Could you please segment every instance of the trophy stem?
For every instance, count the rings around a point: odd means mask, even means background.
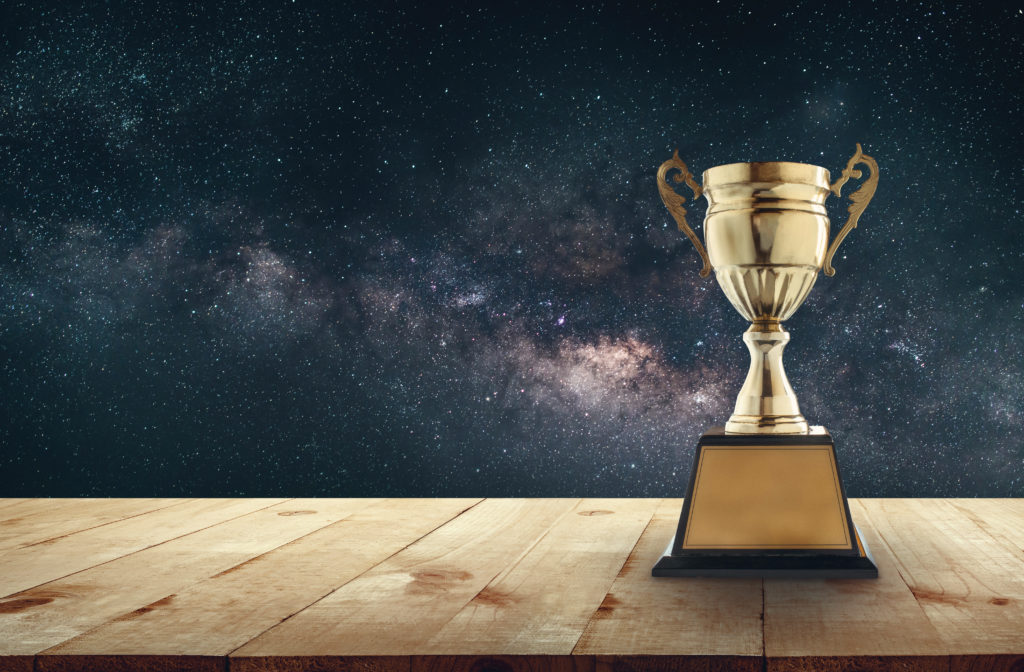
[[[782,352],[791,337],[778,320],[754,321],[742,337],[751,354],[751,364],[744,384],[738,396],[734,412],[724,427],[727,434],[799,434],[808,432],[809,425],[800,411],[798,401],[785,373],[782,362]]]

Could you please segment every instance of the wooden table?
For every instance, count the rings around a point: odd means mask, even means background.
[[[516,670],[1024,670],[1024,500],[851,500],[853,515],[880,568],[879,580],[654,579],[649,571],[673,535],[682,500],[616,499],[151,499],[77,500],[0,499],[0,670],[463,670],[505,672]]]

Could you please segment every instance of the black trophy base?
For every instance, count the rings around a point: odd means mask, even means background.
[[[796,556],[762,555],[727,556],[703,555],[677,556],[665,555],[653,568],[652,577],[705,577],[823,579],[869,579],[878,577],[877,567],[868,556]]]
[[[878,571],[853,522],[839,471],[832,438],[823,427],[812,427],[808,433],[796,435],[731,435],[716,427],[700,438],[675,538],[662,558],[652,570],[652,576],[701,577],[877,578]]]

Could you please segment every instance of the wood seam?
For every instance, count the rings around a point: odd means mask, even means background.
[[[892,547],[881,529],[875,524],[869,508],[861,504],[858,499],[858,504],[864,516],[872,523],[872,527],[877,537],[885,546],[892,560],[892,565],[896,570],[901,580],[914,599],[915,603],[926,621],[934,630],[939,641],[943,643],[941,634],[932,621],[916,592],[910,584],[901,568],[899,556]],[[944,657],[946,661],[946,669],[951,671],[953,652],[947,651],[935,657]]]
[[[366,508],[353,511],[344,517],[332,522],[325,523],[324,525],[293,539],[284,542],[279,545],[249,558],[237,564],[220,571],[208,577],[202,578],[179,590],[184,590],[198,584],[210,579],[214,579],[233,572],[244,566],[278,550],[285,548],[310,536],[347,520],[354,516],[364,512]],[[389,500],[386,498],[380,503],[382,504]]]
[[[344,518],[338,520],[324,525],[300,537],[283,543],[263,553],[257,555],[209,577],[204,577],[179,588],[175,592],[170,594],[171,597],[176,594],[210,579],[229,572],[236,568],[246,564],[269,553],[285,547],[306,537],[343,521],[360,512],[361,511],[354,511]],[[71,637],[46,648],[34,655],[46,655],[46,651],[62,646],[75,639],[86,636],[96,630],[104,627],[116,621],[126,615],[131,613],[135,610],[130,610],[116,616],[107,621],[100,623],[77,634]],[[292,501],[297,498],[289,498],[268,507],[269,508]],[[238,517],[239,518],[254,514],[266,509],[258,509]],[[229,522],[236,519],[229,519],[216,524],[217,525]],[[167,595],[160,599],[167,599]],[[156,600],[153,602],[159,602],[162,600]],[[49,654],[52,655],[61,655],[59,654]]]
[[[974,524],[996,543],[1008,549],[1015,555],[1024,551],[1024,549],[1010,540],[993,532],[985,522],[984,520],[979,518],[973,511],[958,504],[951,499],[948,504],[958,511]]]
[[[761,620],[762,648],[762,672],[767,672],[766,636],[766,592],[765,579],[762,577],[761,593],[762,591]]]
[[[468,511],[484,502],[487,498],[482,498],[410,542],[367,569],[334,588],[307,605],[281,619],[276,623],[256,634],[238,646],[226,653],[225,657],[229,658],[232,654],[298,614],[323,600],[339,590],[349,583],[359,578],[406,549],[463,515]]]
[[[576,509],[584,499],[578,497],[575,503],[559,516],[535,539],[529,544],[509,566],[501,569],[489,579],[486,585],[470,598],[443,623],[438,627],[436,632],[440,632],[460,614],[470,604],[493,584],[498,577],[510,572],[547,536],[556,525]]]
[[[901,569],[898,555],[885,537],[882,531],[875,525],[871,513],[867,507],[861,505],[860,507],[865,517],[871,520],[873,529],[878,539],[885,545],[887,550],[893,561],[893,566],[896,570],[901,580],[914,599],[916,604],[928,623],[935,629],[923,605]],[[935,633],[938,635],[937,628]]]
[[[190,498],[180,502],[159,507],[131,515],[126,516],[95,525],[45,539],[14,547],[10,550],[25,548],[30,548],[37,545],[48,543],[87,531],[96,529],[113,524],[166,509],[196,501],[196,498]]]
[[[64,575],[54,577],[43,582],[0,597],[5,599],[27,591],[32,590],[53,582],[62,580],[74,575],[115,561],[187,536],[237,519],[268,508],[290,501],[295,498],[287,498],[272,503],[264,507],[250,511],[219,521],[205,527],[199,528],[129,552],[107,560],[77,570]]]
[[[654,521],[658,511],[667,498],[661,498],[658,502],[651,510],[651,515],[629,552],[625,554],[622,564],[609,585],[608,592],[613,587],[615,582],[621,575],[640,542]],[[579,646],[584,634],[586,633],[596,615],[598,610],[596,608],[595,611],[583,626],[570,652],[569,656],[576,656],[576,650]],[[608,591],[603,599],[607,599]],[[590,654],[580,654],[581,657]],[[594,658],[596,663],[596,655]]]

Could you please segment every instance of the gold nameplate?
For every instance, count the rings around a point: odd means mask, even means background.
[[[686,550],[739,549],[795,549],[850,550],[854,548],[847,523],[845,506],[833,450],[830,445],[778,445],[774,446],[704,445],[698,462],[682,547]]]

